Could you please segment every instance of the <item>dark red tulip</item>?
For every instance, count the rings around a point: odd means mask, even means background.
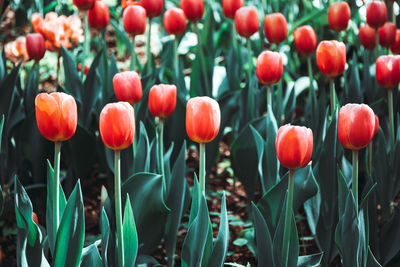
[[[37,33],[30,33],[32,34],[27,34],[26,39],[26,47],[29,58],[34,60],[37,61],[41,60],[44,56],[46,51],[45,41],[43,36],[41,34]]]
[[[187,21],[186,23],[186,18],[185,14],[182,9],[173,7],[165,12],[163,20],[164,28],[167,33],[171,35],[177,35],[175,36],[183,35],[186,31]]]
[[[247,38],[249,38],[259,30],[259,20],[257,10],[253,7],[243,7],[236,11],[235,16],[235,25],[237,33],[241,36]]]
[[[181,0],[180,2],[180,6],[184,12],[186,16],[187,19],[192,22],[195,22],[199,20],[203,17],[204,13],[204,4],[203,0]]]
[[[281,55],[277,52],[269,51],[265,51],[259,55],[257,59],[256,69],[256,73],[259,81],[263,84],[269,85],[277,83],[281,79],[283,72],[283,65]]]
[[[94,5],[94,2],[97,0],[73,0],[74,5],[80,10],[87,10],[91,9]]]
[[[337,32],[344,31],[347,29],[349,20],[350,20],[351,15],[351,11],[349,6],[346,1],[342,1],[340,2],[336,2],[330,5],[328,11],[328,19],[329,25],[331,29]]]
[[[299,27],[293,32],[294,40],[298,53],[304,56],[308,56],[314,53],[317,43],[317,37],[314,30],[311,26],[305,25],[306,26],[301,26]]]
[[[222,2],[223,12],[225,16],[226,17],[230,19],[234,19],[236,11],[245,5],[243,0],[223,0]]]
[[[370,50],[374,50],[376,46],[376,42],[375,29],[371,27],[367,24],[364,25],[359,27],[359,39],[364,48]]]
[[[392,52],[392,53],[396,54],[400,54],[400,30],[398,30],[400,29],[396,30],[396,35],[394,44],[390,47],[390,49]]]
[[[334,40],[332,41],[322,41],[318,46],[316,52],[317,63],[320,70],[324,75],[330,78],[334,78],[338,76],[342,75],[345,69],[346,61],[346,48],[343,42],[338,41]]]
[[[278,45],[285,40],[286,40],[288,32],[286,19],[285,18],[282,13],[271,13],[273,14],[269,14],[265,15],[264,20],[264,29],[265,35],[268,41],[277,45]]]
[[[399,56],[389,55],[385,55],[377,58],[376,63],[376,78],[380,86],[387,89],[391,89],[395,87],[399,84],[400,78],[400,63],[398,57]]]
[[[88,20],[90,27],[94,28],[98,30],[102,30],[108,26],[110,20],[109,9],[108,5],[105,2],[101,1],[95,1],[95,3],[92,9],[88,10]]]
[[[147,17],[146,14],[146,10],[142,7],[138,5],[130,5],[124,10],[123,15],[123,23],[125,31],[132,36],[140,35],[145,33],[146,27],[146,21]]]
[[[376,29],[377,29],[382,26],[386,22],[387,18],[387,8],[385,2],[381,1],[373,1],[368,5],[366,13],[367,23],[372,27]]]
[[[164,0],[141,0],[140,3],[140,4],[146,11],[147,16],[150,18],[157,17],[161,15],[164,7]]]
[[[379,44],[383,47],[387,48],[394,44],[395,43],[396,35],[396,26],[394,23],[390,22],[386,22],[383,26],[378,29],[379,39]]]

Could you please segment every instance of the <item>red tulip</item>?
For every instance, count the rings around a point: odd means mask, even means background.
[[[199,20],[203,17],[204,13],[204,4],[203,0],[181,0],[180,2],[180,6],[184,12],[186,16],[187,19],[192,22],[195,22]]]
[[[165,12],[163,20],[164,27],[166,32],[171,35],[175,35],[177,36],[182,35],[185,33],[187,24],[185,14],[182,9],[178,8],[171,8]]]
[[[259,81],[263,84],[269,85],[277,83],[281,79],[283,72],[283,65],[281,56],[278,52],[268,51],[264,51],[258,56],[257,60],[256,69],[256,73]]]
[[[371,27],[367,24],[364,25],[359,27],[359,39],[364,48],[370,50],[374,50],[376,46],[376,44],[375,29]]]
[[[150,18],[157,17],[161,15],[164,7],[164,0],[141,0],[140,3],[140,4],[146,11],[148,17]]]
[[[374,135],[375,125],[375,117],[374,113],[371,108],[367,105],[363,104],[347,104],[340,109],[338,119],[338,136],[339,140],[344,148],[354,150],[358,150],[367,146],[371,141]]]
[[[395,42],[394,43],[390,48],[391,52],[395,54],[400,54],[400,30],[396,30]]]
[[[234,19],[236,11],[245,5],[243,0],[223,0],[222,2],[223,12],[225,16],[226,17],[230,19]]]
[[[378,29],[379,39],[379,43],[382,47],[386,47],[387,48],[394,44],[396,39],[396,26],[394,23],[390,22],[386,22],[383,26]]]
[[[37,33],[30,33],[32,34],[27,34],[26,39],[26,49],[30,59],[37,61],[41,60],[44,56],[46,51],[45,41],[43,36],[41,34]]]
[[[109,13],[109,8],[107,4],[105,2],[101,1],[95,1],[95,3],[92,9],[88,10],[88,20],[90,27],[94,28],[98,30],[102,30],[108,26],[110,18]]]
[[[32,218],[33,222],[37,225],[39,225],[39,223],[37,215],[35,212],[32,212]]]
[[[318,46],[316,52],[317,63],[320,70],[324,75],[330,78],[334,78],[338,76],[342,75],[345,69],[346,61],[346,48],[343,42],[338,41],[334,40],[332,41],[322,41]]]
[[[398,57],[398,56],[389,55],[385,55],[377,58],[376,63],[376,78],[380,86],[387,89],[391,89],[397,86],[400,80],[400,63]]]
[[[299,27],[293,32],[294,40],[298,53],[304,56],[309,56],[314,53],[317,43],[317,37],[315,33],[315,32],[311,26],[305,25],[306,26],[301,26]]]
[[[147,17],[146,15],[146,11],[142,6],[136,5],[130,5],[124,10],[123,15],[123,23],[125,31],[132,36],[140,35],[145,33],[146,27],[146,21]]]
[[[375,125],[374,132],[373,136],[374,136],[378,133],[379,129],[379,118],[376,114],[375,117]]]
[[[189,138],[195,142],[200,143],[208,143],[212,141],[218,134],[220,126],[221,118],[220,110],[218,102],[208,97],[196,97],[189,100],[187,104],[186,111],[186,130]]]
[[[142,97],[142,85],[141,80],[138,74],[134,71],[128,71],[124,72],[118,73],[113,77],[113,83],[114,91],[116,96],[119,101],[129,102],[132,105],[134,105],[140,101]]]
[[[280,13],[271,13],[273,14],[269,14],[264,17],[264,29],[265,35],[268,41],[277,45],[278,45],[286,39],[288,34],[287,23],[285,17]]]
[[[80,10],[87,10],[91,9],[94,5],[94,2],[97,0],[73,0],[74,5]]]
[[[350,20],[351,15],[351,11],[349,6],[346,2],[342,1],[340,2],[336,2],[330,5],[328,11],[328,19],[329,25],[331,29],[337,32],[344,31],[347,29],[349,20]]]
[[[235,16],[235,24],[236,30],[240,36],[247,38],[249,38],[259,30],[259,21],[258,14],[255,8],[253,7],[243,7],[236,11]]]
[[[387,18],[387,8],[385,2],[381,1],[373,1],[368,5],[366,13],[367,21],[368,25],[376,29],[382,26],[386,22]]]
[[[77,106],[73,97],[64,93],[55,92],[50,94],[45,93],[41,93],[37,95],[35,100],[37,125],[41,134],[47,139],[54,142],[66,141],[74,135],[77,127]]]
[[[175,85],[159,84],[161,85],[156,85],[151,88],[149,94],[149,110],[153,116],[158,117],[164,119],[170,116],[174,111],[176,106],[177,98],[177,89]]]
[[[277,156],[281,164],[285,167],[292,170],[300,168],[307,166],[311,159],[313,148],[313,134],[311,129],[304,127],[294,126],[287,124],[279,128],[276,139],[275,143],[276,147]]]
[[[104,144],[109,148],[113,150],[122,150],[128,147],[133,143],[135,132],[135,121],[134,110],[132,106],[126,102],[119,102],[117,103],[112,103],[105,106],[101,112],[100,117],[99,130],[100,128],[100,134]]]
[[[87,75],[89,71],[90,70],[88,66],[84,65],[84,70],[83,70],[84,75]],[[77,66],[78,73],[79,72],[81,72],[82,70],[82,65],[80,62]]]

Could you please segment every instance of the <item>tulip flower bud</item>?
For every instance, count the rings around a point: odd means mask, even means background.
[[[399,84],[400,78],[400,64],[398,56],[390,55],[385,55],[377,58],[376,63],[376,77],[378,84],[382,87],[387,89],[391,89],[395,87]]]
[[[157,17],[161,15],[164,7],[164,0],[141,0],[140,3],[140,4],[146,11],[148,17],[150,18]]]
[[[146,21],[147,17],[146,15],[146,11],[142,6],[136,5],[130,5],[124,10],[123,15],[123,23],[125,31],[130,35],[133,36],[144,34],[146,29]]]
[[[375,29],[371,27],[367,24],[364,25],[359,27],[359,39],[364,48],[370,50],[374,50],[376,46],[375,33]]]
[[[311,159],[313,148],[313,134],[311,129],[304,127],[294,126],[287,124],[279,128],[275,142],[277,155],[281,165],[287,168],[292,170],[300,168],[307,166]]]
[[[256,72],[258,79],[262,84],[269,85],[279,82],[282,76],[283,72],[283,65],[281,56],[278,52],[268,51],[264,51],[258,56],[257,61],[256,68]]]
[[[264,29],[265,35],[268,41],[277,45],[278,45],[286,39],[288,34],[287,23],[285,17],[280,13],[273,13],[271,14],[265,15],[264,20]]]
[[[351,11],[349,6],[346,2],[342,1],[340,2],[336,2],[330,5],[328,11],[328,19],[329,25],[331,29],[337,32],[344,31],[347,29],[349,20],[350,20],[351,15]]]
[[[93,8],[94,4],[96,0],[73,0],[74,5],[80,10],[88,10],[92,8]]]
[[[391,52],[395,54],[400,54],[400,30],[396,30],[395,42],[394,43],[390,48]]]
[[[180,2],[180,6],[182,10],[183,10],[185,14],[187,19],[192,22],[195,22],[199,20],[203,17],[204,13],[204,4],[203,0],[181,0]]]
[[[74,135],[77,127],[77,106],[73,97],[64,93],[55,92],[50,94],[45,93],[41,93],[37,95],[35,100],[37,125],[41,134],[47,139],[54,142],[66,141]]]
[[[215,139],[218,134],[220,126],[221,118],[220,110],[218,102],[208,97],[196,97],[191,99],[187,102],[186,113],[186,130],[189,137],[192,141],[199,143],[208,143]]]
[[[385,2],[381,1],[374,1],[369,4],[367,8],[366,15],[368,25],[376,29],[377,29],[382,26],[386,22],[387,18],[387,8]]]
[[[159,84],[161,85],[156,85],[151,88],[149,92],[149,109],[152,115],[159,118],[164,119],[170,116],[174,111],[176,106],[177,98],[177,89],[175,85]]]
[[[338,117],[338,136],[339,140],[344,148],[354,150],[358,150],[367,146],[371,141],[374,135],[375,125],[375,117],[374,113],[371,108],[367,105],[363,104],[347,104],[340,109]]]
[[[259,30],[259,21],[258,14],[255,8],[253,7],[243,7],[239,9],[238,9],[235,14],[235,27],[238,34],[243,37],[248,38],[249,38]]]
[[[379,129],[379,118],[376,114],[375,117],[375,125],[374,132],[373,136],[374,136],[378,133]]]
[[[101,112],[100,117],[99,130],[100,128],[100,134],[104,144],[109,148],[113,150],[122,150],[128,147],[133,143],[135,132],[135,122],[134,109],[129,103],[125,102],[119,102],[117,103],[112,103],[105,106]]]
[[[305,25],[306,26],[301,26],[296,29],[293,33],[294,37],[294,40],[298,53],[304,56],[309,56],[314,53],[317,43],[317,37],[315,33],[315,32],[311,26]]]
[[[32,218],[33,222],[37,225],[39,225],[39,223],[37,215],[35,212],[32,212]]]
[[[346,61],[346,48],[343,42],[338,41],[334,40],[332,41],[322,41],[318,46],[316,52],[317,63],[320,70],[324,75],[330,78],[334,78],[338,76],[342,75],[345,69]]]
[[[386,22],[383,26],[378,29],[379,39],[379,44],[383,47],[388,48],[395,43],[396,37],[396,26],[394,23],[390,22]]]
[[[185,33],[187,24],[185,14],[182,9],[178,8],[171,8],[165,12],[163,20],[164,27],[166,32],[171,35],[175,35],[177,36],[182,35]]]
[[[45,41],[42,35],[38,33],[31,33],[26,36],[26,49],[30,59],[37,61],[41,60],[44,56],[46,51]]]
[[[94,28],[98,30],[102,30],[108,26],[110,19],[109,12],[109,8],[107,4],[105,2],[101,1],[95,1],[95,3],[92,9],[88,10],[88,20],[90,27]]]
[[[116,73],[113,79],[113,83],[114,91],[116,96],[119,101],[128,102],[132,105],[136,104],[141,100],[142,96],[142,85],[141,80],[137,72],[133,71],[125,71],[127,72]]]
[[[236,11],[245,5],[243,0],[223,0],[222,2],[223,12],[225,16],[226,17],[230,19],[234,19]]]

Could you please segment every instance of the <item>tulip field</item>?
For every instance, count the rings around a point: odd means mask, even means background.
[[[360,0],[351,1],[319,0],[306,1],[252,0],[0,0],[0,201],[0,266],[47,267],[109,267],[157,266],[208,267],[228,266],[293,267],[336,266],[353,267],[399,267],[400,261],[400,1]]]

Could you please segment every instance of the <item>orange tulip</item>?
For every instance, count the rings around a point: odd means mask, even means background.
[[[337,32],[344,31],[347,29],[349,20],[350,20],[351,15],[351,11],[349,6],[346,2],[342,1],[340,2],[336,2],[330,5],[328,11],[328,19],[329,25],[331,29]]]
[[[132,36],[140,35],[145,33],[146,27],[146,21],[147,17],[146,14],[146,10],[142,7],[138,5],[131,5],[124,9],[123,16],[123,23],[125,31]]]
[[[309,56],[314,53],[317,43],[317,37],[314,30],[311,26],[305,25],[306,26],[301,26],[299,27],[293,32],[294,40],[298,53],[304,56]]]
[[[346,48],[343,42],[338,41],[334,40],[332,41],[322,41],[318,46],[316,52],[317,63],[320,70],[324,75],[330,78],[334,78],[338,76],[342,75],[345,69],[346,61]]]
[[[182,9],[178,8],[171,8],[165,12],[163,20],[164,27],[166,32],[171,35],[178,35],[176,36],[183,35],[186,31],[186,27],[187,25],[186,18],[185,14]]]
[[[142,96],[142,84],[139,76],[137,72],[133,71],[127,71],[125,72],[117,73],[113,79],[113,85],[115,94],[118,100],[128,102],[132,105],[136,104],[141,100]]]
[[[181,0],[180,2],[180,6],[182,10],[183,10],[185,14],[187,19],[192,22],[195,22],[199,20],[203,17],[204,13],[204,4],[203,0]]]
[[[119,102],[117,103],[112,103],[105,106],[101,112],[100,117],[99,130],[100,128],[100,134],[104,144],[109,148],[113,150],[122,150],[128,147],[133,143],[135,132],[135,122],[134,109],[129,103],[125,102]]]
[[[387,55],[385,56],[381,56],[377,58],[376,63],[376,77],[378,84],[382,87],[387,89],[391,89],[395,87],[399,84],[400,78],[400,64],[398,56],[391,55]]]
[[[367,24],[364,25],[359,27],[359,39],[364,48],[370,50],[374,50],[376,46],[375,33],[375,29],[371,27]]]
[[[394,23],[390,22],[386,22],[383,26],[378,29],[379,39],[379,43],[382,47],[386,47],[387,48],[391,46],[395,43],[396,37],[396,26]]]
[[[276,139],[275,143],[276,147],[277,156],[281,164],[285,167],[292,170],[300,168],[304,168],[310,162],[312,154],[313,148],[313,134],[311,129],[305,127],[295,126],[288,124],[279,128]]]
[[[153,116],[158,117],[164,119],[170,116],[174,111],[176,106],[177,98],[177,89],[175,85],[159,84],[161,85],[156,85],[151,88],[149,94],[149,110]]]
[[[235,27],[238,34],[243,37],[248,38],[249,38],[258,31],[259,27],[259,20],[257,10],[253,7],[243,7],[236,11],[235,16]]]
[[[391,52],[395,54],[400,54],[400,30],[398,30],[400,29],[396,30],[395,42],[394,43],[390,48]]]
[[[273,13],[265,16],[264,21],[264,29],[265,35],[268,41],[277,45],[284,41],[287,37],[288,32],[286,19],[285,18],[282,13]]]
[[[230,19],[234,19],[236,11],[242,7],[243,7],[244,3],[244,1],[242,0],[223,0],[222,2],[223,12],[225,16],[226,17]]]
[[[385,2],[381,1],[372,1],[367,7],[366,16],[368,25],[369,25],[374,28],[377,29],[382,26],[386,22],[387,18],[387,8]]]
[[[215,139],[218,134],[220,126],[221,119],[220,108],[218,102],[208,97],[196,97],[189,100],[187,104],[186,111],[186,130],[189,138],[195,142],[200,143],[208,143]]]
[[[281,55],[277,52],[269,51],[265,51],[259,55],[257,59],[256,72],[259,81],[263,84],[270,85],[279,82],[282,76],[283,72],[283,65]]]
[[[354,150],[358,150],[367,146],[371,141],[374,135],[375,127],[375,117],[374,113],[371,108],[367,105],[363,104],[347,104],[340,109],[338,119],[338,136],[339,140],[344,148]]]
[[[75,133],[77,126],[77,106],[73,97],[64,93],[55,92],[50,94],[44,93],[37,95],[35,100],[37,125],[41,134],[48,140],[56,142],[64,141],[70,139]]]

